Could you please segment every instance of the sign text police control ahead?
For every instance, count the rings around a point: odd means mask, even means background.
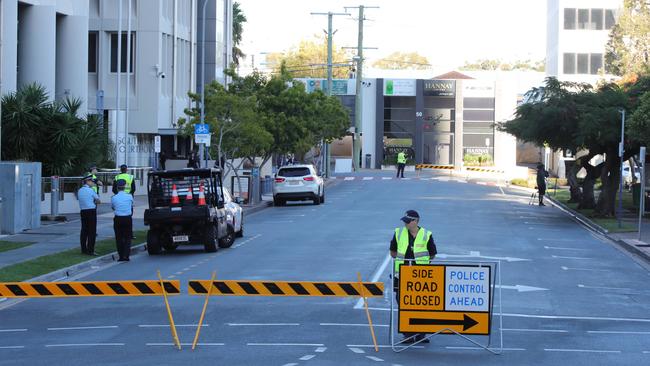
[[[399,305],[399,332],[434,333],[438,332],[449,333],[446,329],[451,329],[462,334],[473,334],[488,335],[490,331],[490,315],[491,303],[490,299],[491,267],[474,265],[401,265],[400,270]]]

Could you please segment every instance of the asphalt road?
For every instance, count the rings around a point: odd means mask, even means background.
[[[405,209],[417,209],[422,217],[421,224],[434,232],[440,259],[501,260],[502,287],[501,308],[495,307],[492,344],[499,346],[499,315],[502,315],[504,353],[495,356],[456,336],[435,336],[430,344],[396,354],[388,347],[389,295],[369,301],[381,351],[374,353],[365,313],[354,298],[211,297],[198,350],[190,349],[204,298],[185,295],[170,298],[183,347],[181,352],[173,347],[162,297],[32,299],[10,306],[0,301],[0,365],[151,365],[219,364],[238,365],[426,365],[436,363],[503,365],[540,364],[640,365],[650,363],[650,272],[634,260],[572,221],[557,208],[528,206],[528,195],[517,190],[477,184],[442,175],[434,179],[396,181],[387,173],[367,173],[339,182],[326,192],[326,205],[297,204],[265,210],[245,218],[246,237],[237,240],[235,247],[209,255],[198,248],[155,257],[137,255],[128,263],[113,264],[85,276],[82,280],[154,279],[158,268],[165,278],[182,280],[182,293],[186,293],[188,279],[209,279],[213,269],[221,279],[356,281],[357,271],[366,280],[388,281],[389,266],[385,266],[389,240]],[[486,337],[474,337],[481,343]]]

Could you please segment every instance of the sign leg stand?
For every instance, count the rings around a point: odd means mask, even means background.
[[[170,327],[173,339],[175,344],[180,351],[181,349],[181,345],[176,329],[171,310],[168,300],[166,290],[164,286],[164,283],[159,270],[157,272],[163,294],[164,299],[170,323]]]
[[[360,292],[362,297],[364,301],[364,306],[367,317],[369,324],[371,334],[375,350],[375,353],[379,351],[375,334],[371,317],[368,307],[367,298],[365,295],[365,291],[363,285],[360,273],[358,272],[357,274],[360,288]]]
[[[194,340],[193,339],[192,350],[196,349],[195,348],[199,338],[202,325],[206,311],[210,296],[211,296],[212,290],[212,285],[216,277],[216,271],[213,271],[210,283],[210,285],[207,292],[206,297],[201,314],[198,325]]]

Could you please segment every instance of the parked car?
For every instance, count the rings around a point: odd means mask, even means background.
[[[629,164],[624,164],[623,167],[623,175],[624,181],[629,185],[632,181],[632,176],[631,178],[630,168]],[[635,168],[634,174],[637,182],[641,180],[640,172],[639,168]]]
[[[207,252],[215,252],[218,246],[223,248],[232,245],[233,240],[228,240],[229,232],[227,228],[225,203],[222,192],[222,181],[221,172],[217,169],[182,169],[152,172],[148,173],[148,197],[149,205],[144,214],[144,223],[149,226],[147,237],[147,249],[150,255],[160,254],[163,248],[167,251],[174,251],[180,244],[202,244]]]
[[[273,199],[275,207],[285,205],[287,201],[297,201],[312,200],[315,206],[325,202],[324,182],[312,165],[292,165],[280,167],[276,174],[273,184]]]
[[[243,210],[240,204],[243,201],[238,197],[233,199],[232,195],[227,188],[224,188],[223,195],[224,193],[224,197],[226,212],[226,220],[228,224],[228,231],[234,233],[234,237],[243,237]]]

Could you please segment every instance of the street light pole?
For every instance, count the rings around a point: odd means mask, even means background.
[[[622,229],[622,222],[623,200],[623,168],[624,146],[624,139],[625,117],[625,109],[620,109],[621,117],[621,140],[619,144],[620,169],[619,195],[619,201],[617,217],[618,221],[618,227]]]
[[[356,80],[355,116],[355,127],[353,139],[353,165],[354,171],[359,171],[359,155],[361,151],[360,140],[360,131],[362,123],[362,89],[361,91],[362,81],[363,55],[363,32],[364,10],[364,6],[360,5],[358,9],[358,32],[357,57]]]
[[[122,0],[118,0],[118,22],[117,45],[117,58],[116,62],[117,72],[117,80],[116,103],[116,116],[114,125],[115,129],[115,159],[116,167],[120,167],[119,160],[119,136],[120,114],[120,110],[121,102],[120,104],[121,94],[121,66],[122,42],[121,38],[122,32]]]
[[[201,100],[200,119],[200,123],[203,124],[205,123],[205,70],[205,44],[206,46],[205,37],[206,7],[209,0],[204,0],[202,7],[202,34],[201,57]],[[199,146],[199,153],[200,167],[204,167],[204,150],[205,148],[203,142]]]

